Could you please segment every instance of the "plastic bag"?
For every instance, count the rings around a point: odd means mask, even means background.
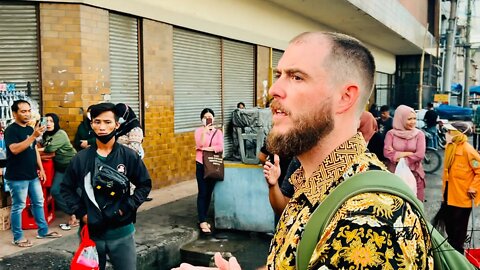
[[[81,238],[80,244],[72,260],[70,270],[99,270],[99,259],[95,243],[94,241],[90,239],[88,231],[88,227],[85,225],[82,229],[80,234]]]
[[[417,195],[417,185],[415,176],[413,174],[407,164],[405,158],[400,158],[399,162],[397,164],[395,171],[395,175],[399,176],[402,180],[403,179],[406,184],[411,188],[415,195]]]

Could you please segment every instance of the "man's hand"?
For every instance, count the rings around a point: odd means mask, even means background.
[[[86,148],[90,145],[88,145],[88,141],[86,140],[81,140],[80,147],[82,148]]]
[[[39,171],[39,174],[38,174],[40,181],[45,182],[46,180],[46,176],[45,172],[43,168],[42,167]]]
[[[280,160],[279,156],[275,154],[274,157],[274,164],[273,164],[267,159],[264,166],[264,175],[270,187],[271,186],[277,185],[281,173],[281,169],[279,164]]]
[[[200,267],[191,265],[186,263],[182,263],[179,268],[174,268],[171,270],[206,270],[210,269],[225,270],[241,270],[241,268],[238,262],[235,257],[231,257],[228,261],[223,258],[220,253],[216,252],[214,256],[215,264],[218,268],[204,267]]]
[[[34,129],[34,131],[32,135],[33,136],[36,138],[42,135],[46,130],[46,126],[41,126],[38,124],[37,124]]]
[[[472,199],[475,199],[476,197],[477,192],[476,189],[470,187],[467,191],[468,196]]]

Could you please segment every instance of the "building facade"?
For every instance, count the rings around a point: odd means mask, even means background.
[[[265,106],[267,88],[272,84],[272,71],[291,38],[305,31],[325,30],[347,33],[365,42],[374,54],[377,65],[376,91],[371,100],[379,105],[395,103],[395,97],[411,93],[413,100],[407,100],[415,105],[418,85],[395,87],[399,82],[395,75],[402,59],[419,58],[424,47],[434,47],[438,39],[438,0],[378,0],[372,1],[350,0],[184,0],[180,1],[166,0],[105,1],[99,0],[53,1],[17,1],[0,3],[0,81],[15,83],[17,91],[24,91],[38,103],[42,113],[54,112],[60,116],[62,126],[72,138],[85,110],[89,105],[103,101],[124,102],[131,106],[141,118],[145,133],[144,148],[146,153],[145,162],[152,176],[154,189],[195,178],[195,153],[193,130],[200,125],[200,112],[205,106],[215,110],[217,123],[227,129],[231,113],[239,101],[244,102],[247,107]],[[231,139],[226,137],[226,152],[230,151]]]

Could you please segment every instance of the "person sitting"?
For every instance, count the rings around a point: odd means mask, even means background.
[[[77,152],[72,145],[66,132],[60,128],[59,117],[53,113],[48,113],[45,115],[46,119],[46,130],[42,137],[43,137],[43,143],[42,148],[38,148],[40,152],[49,153],[53,153],[55,154],[53,158],[55,170],[51,192],[56,204],[62,211],[67,212],[67,205],[60,193],[60,186],[63,180],[66,169]],[[78,226],[79,222],[74,215],[71,215],[67,223],[60,224],[61,229],[68,230],[72,227]]]
[[[77,151],[77,152],[89,147],[90,146],[95,145],[96,141],[94,134],[91,127],[90,110],[91,110],[92,105],[88,107],[83,120],[79,125],[76,132],[73,145]]]

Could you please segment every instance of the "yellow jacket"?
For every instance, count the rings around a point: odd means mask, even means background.
[[[471,200],[466,191],[471,187],[477,190],[477,195],[475,199],[475,205],[478,206],[480,202],[480,154],[468,143],[464,143],[457,146],[454,160],[449,172],[448,183],[448,205],[466,208],[471,208],[472,206]],[[442,194],[444,194],[446,181],[445,177],[443,177],[443,181]]]

